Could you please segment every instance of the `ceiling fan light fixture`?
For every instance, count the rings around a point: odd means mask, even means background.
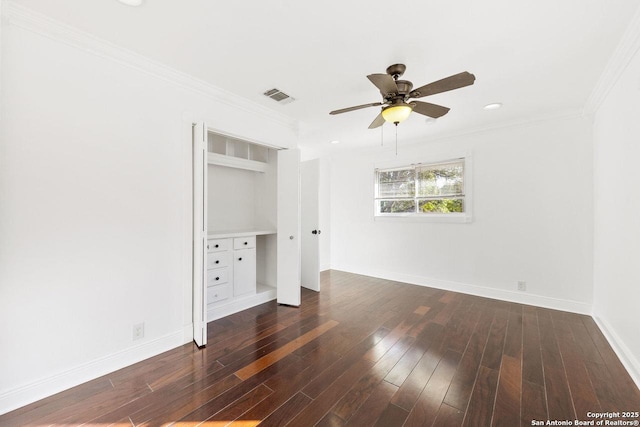
[[[382,111],[382,115],[385,121],[392,123],[398,123],[402,122],[408,118],[412,111],[412,107],[407,104],[399,104],[397,105],[392,105],[383,109]]]

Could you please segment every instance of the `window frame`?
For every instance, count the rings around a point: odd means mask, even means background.
[[[374,183],[373,192],[373,216],[375,221],[399,221],[438,222],[465,223],[472,222],[472,158],[471,154],[467,153],[465,155],[440,158],[422,162],[415,163],[403,162],[394,162],[393,164],[375,165],[373,172],[373,179]],[[378,208],[380,200],[386,200],[389,198],[378,197],[378,172],[383,171],[389,171],[413,168],[415,170],[424,167],[443,165],[463,161],[463,195],[450,198],[462,198],[464,205],[464,212],[456,213],[425,213],[417,212],[419,201],[431,198],[417,195],[417,185],[414,190],[414,197],[405,199],[409,200],[415,200],[416,203],[415,212],[405,213],[380,213]],[[448,198],[446,197],[432,197],[435,199]]]

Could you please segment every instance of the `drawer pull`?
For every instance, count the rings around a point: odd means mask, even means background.
[[[219,262],[221,261],[217,260],[216,259],[215,264],[219,264]]]
[[[245,240],[244,245],[248,245],[248,242],[246,241]]]
[[[239,260],[237,261],[242,261],[242,257],[241,257],[237,259]]]
[[[219,248],[219,244],[217,244],[216,243],[215,248]]]
[[[216,277],[215,280],[217,281],[221,278],[218,277]]]

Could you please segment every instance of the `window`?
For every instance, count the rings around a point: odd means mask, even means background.
[[[375,202],[376,208],[375,212],[376,216],[465,216],[467,212],[465,196],[465,159],[456,159],[444,162],[425,164],[419,164],[389,169],[376,169]]]

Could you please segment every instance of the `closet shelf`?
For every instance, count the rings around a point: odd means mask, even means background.
[[[264,173],[267,169],[267,163],[221,154],[208,152],[207,157],[208,164],[248,170]]]
[[[225,238],[230,238],[251,236],[268,235],[277,233],[275,229],[263,228],[251,228],[253,229],[233,230],[224,230],[208,231],[208,239]]]

